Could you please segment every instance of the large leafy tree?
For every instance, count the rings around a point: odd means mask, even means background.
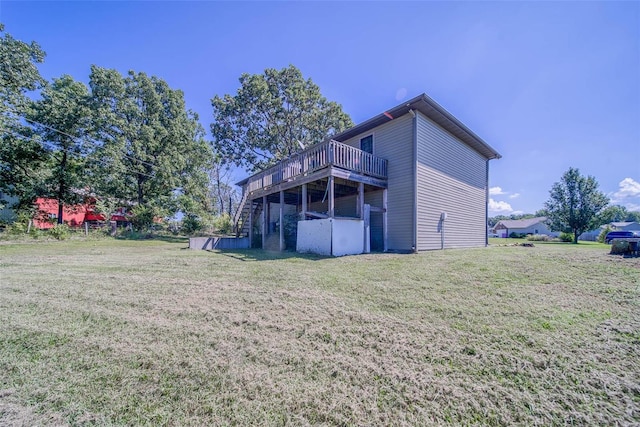
[[[598,190],[598,183],[593,176],[583,177],[577,168],[571,168],[562,175],[561,182],[556,182],[550,191],[550,197],[544,206],[548,213],[548,221],[552,229],[572,232],[574,236],[574,243],[578,243],[578,236],[584,232],[598,226],[599,214],[608,205],[609,200],[603,193]]]
[[[41,99],[36,102],[27,119],[35,128],[45,145],[48,155],[46,162],[49,173],[44,177],[40,194],[46,196],[54,198],[58,201],[58,214],[57,221],[59,225],[63,223],[63,206],[76,204],[82,200],[86,184],[84,180],[85,156],[94,146],[86,144],[86,138],[91,126],[91,110],[89,106],[89,91],[83,83],[75,81],[72,77],[66,75],[53,80],[52,84],[44,88]]]
[[[28,208],[35,196],[35,189],[41,178],[42,166],[46,155],[40,142],[23,120],[31,105],[28,93],[40,89],[45,82],[38,70],[38,64],[43,62],[45,53],[36,42],[27,43],[14,39],[11,35],[4,32],[4,26],[0,23],[0,191],[18,197],[18,207]]]
[[[125,77],[115,70],[92,66],[90,80],[92,103],[96,116],[95,124],[96,138],[102,142],[93,159],[94,181],[100,194],[107,194],[121,201],[148,207],[158,214],[169,215],[180,208],[179,200],[191,199],[189,206],[200,206],[205,209],[207,202],[207,173],[212,157],[210,146],[204,139],[204,133],[196,114],[186,109],[183,93],[170,88],[166,82],[156,77],[130,71]]]
[[[266,69],[264,73],[256,75],[244,74],[239,79],[241,86],[235,95],[215,96],[212,100],[214,121],[211,127],[216,153],[227,163],[231,163],[254,171],[262,169],[298,151],[302,148],[317,143],[354,125],[350,118],[337,103],[329,101],[321,95],[319,87],[309,79],[304,79],[300,71],[292,65],[281,70]]]

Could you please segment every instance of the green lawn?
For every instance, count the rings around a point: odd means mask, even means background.
[[[336,258],[264,253],[260,251],[220,252],[190,251],[185,242],[100,240],[0,242],[0,425],[468,425],[632,425],[640,423],[640,259],[608,255],[609,246],[594,244],[538,244],[534,247],[502,246],[511,240],[493,239],[489,248],[427,252],[416,255],[377,254]]]

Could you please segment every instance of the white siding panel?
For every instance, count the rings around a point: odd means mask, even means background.
[[[418,250],[464,247],[484,246],[486,237],[486,158],[441,128],[425,116],[418,112],[418,146],[417,150],[418,160],[417,170],[418,178],[417,194],[418,204],[417,228],[418,232]],[[447,219],[442,223],[440,219],[443,212],[447,212]]]

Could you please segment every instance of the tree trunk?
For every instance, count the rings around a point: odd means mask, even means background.
[[[573,243],[576,244],[578,244],[578,239],[579,233],[578,235],[578,230],[574,230],[574,239]]]

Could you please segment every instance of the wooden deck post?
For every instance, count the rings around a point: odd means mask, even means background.
[[[387,212],[387,204],[388,190],[385,188],[383,191],[383,214],[382,212],[383,218],[383,251],[386,252],[388,251],[388,225],[387,221],[388,217]]]
[[[280,196],[279,201],[279,249],[281,252],[284,251],[285,246],[284,237],[284,191],[281,190],[279,196]]]
[[[263,195],[262,200],[263,204],[262,215],[262,248],[264,251],[265,247],[266,240],[267,234],[267,229],[269,212],[267,202],[267,197]]]
[[[301,218],[303,221],[306,220],[307,204],[307,185],[306,183],[302,185],[302,218]]]
[[[328,213],[329,217],[333,218],[334,216],[334,198],[335,194],[334,187],[334,177],[330,175],[328,178],[329,193],[328,208]]]
[[[358,186],[358,200],[357,213],[360,219],[364,219],[364,183],[359,183]]]

